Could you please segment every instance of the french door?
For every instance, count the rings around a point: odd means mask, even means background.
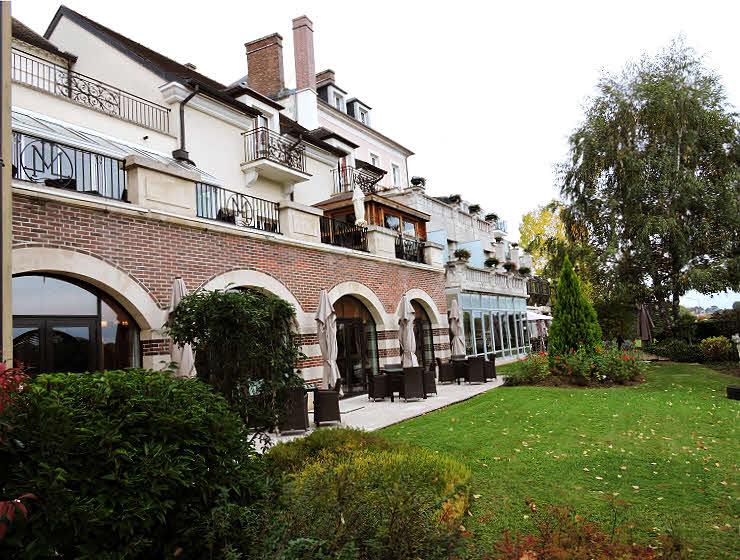
[[[355,394],[367,391],[367,376],[373,374],[367,370],[368,357],[367,338],[363,324],[361,319],[337,319],[337,342],[338,348],[337,365],[341,375],[345,394]]]
[[[101,352],[97,318],[87,317],[15,317],[13,323],[14,359],[24,364],[29,374],[64,372],[79,373],[99,369]]]

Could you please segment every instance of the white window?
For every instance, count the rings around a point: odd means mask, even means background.
[[[342,96],[336,93],[335,92],[333,97],[334,105],[334,106],[341,111],[345,110],[344,109],[344,101]]]
[[[395,164],[391,164],[392,182],[393,186],[397,186],[396,187],[400,186],[400,180],[401,175],[400,172],[400,168],[399,166]]]
[[[370,153],[370,163],[376,167],[380,167],[381,163],[380,156],[376,155],[377,154]]]
[[[359,119],[363,124],[368,125],[369,125],[369,116],[367,111],[362,109],[359,109]]]

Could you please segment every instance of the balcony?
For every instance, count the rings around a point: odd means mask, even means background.
[[[419,240],[397,236],[395,244],[395,252],[396,258],[412,262],[424,263],[424,242]]]
[[[305,144],[302,140],[292,141],[265,127],[262,127],[243,133],[244,143],[244,162],[241,167],[244,173],[252,170],[269,179],[284,183],[289,182],[294,183],[308,180],[311,176],[306,169]]]
[[[12,178],[42,184],[46,186],[122,201],[127,201],[127,178],[123,160],[113,158],[37,137],[13,131],[12,138]]]
[[[196,213],[198,217],[231,224],[241,227],[276,233],[280,233],[279,212],[279,207],[278,203],[239,193],[216,186],[203,183],[196,183]]]
[[[346,192],[352,192],[357,185],[366,194],[374,194],[378,191],[377,186],[382,177],[364,170],[354,168],[354,167],[345,166],[333,170],[334,188],[333,194],[338,194]]]
[[[156,104],[95,79],[49,62],[22,51],[13,49],[11,55],[11,77],[13,81],[32,87],[119,118],[165,133],[169,133],[170,119],[170,109]]]
[[[546,305],[550,302],[551,288],[549,284],[546,280],[539,278],[530,278],[527,283],[527,290],[528,298],[527,303],[530,305],[541,306]]]
[[[329,217],[321,217],[320,218],[320,230],[321,242],[323,243],[355,250],[368,251],[367,236],[367,228],[347,223],[337,221]]]

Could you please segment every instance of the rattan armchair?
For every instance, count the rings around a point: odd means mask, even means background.
[[[309,429],[308,406],[308,397],[305,389],[301,387],[291,389],[287,397],[285,410],[280,418],[278,428],[280,432],[297,431],[305,431]]]
[[[400,379],[399,396],[407,400],[410,398],[426,398],[424,390],[424,372],[423,367],[412,367],[410,368],[404,368],[404,372]]]
[[[391,395],[391,382],[390,377],[386,374],[373,375],[371,374],[368,379],[368,399],[371,400],[384,399]]]
[[[470,383],[486,383],[485,360],[483,356],[469,358],[469,367],[467,381]]]
[[[439,374],[438,378],[440,383],[447,382],[452,382],[456,381],[455,373],[453,364],[449,362],[442,362],[441,359],[437,358],[437,362],[439,370]]]
[[[337,422],[341,423],[341,418],[339,406],[339,392],[342,380],[338,379],[336,386],[332,389],[326,390],[319,390],[315,391],[314,413],[314,419],[317,429],[324,422]]]

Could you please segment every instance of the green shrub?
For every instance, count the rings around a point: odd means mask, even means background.
[[[595,367],[595,363],[596,350],[592,351],[588,350],[585,346],[580,345],[577,350],[570,350],[562,355],[550,356],[550,365],[555,374],[565,377],[570,377],[578,382],[587,383],[596,376]]]
[[[513,368],[506,374],[504,381],[505,384],[510,386],[535,384],[546,379],[551,376],[547,354],[543,352],[530,354],[522,360],[514,364]]]
[[[625,383],[628,381],[634,381],[647,374],[647,366],[636,352],[628,349],[619,350],[616,348],[606,348],[602,349],[598,349],[594,361],[594,370],[600,381],[612,381],[618,383]]]
[[[455,258],[461,260],[468,260],[471,258],[471,254],[469,250],[462,248],[454,251],[454,254],[453,252]]]
[[[331,454],[307,465],[287,482],[285,488],[285,509],[275,522],[283,531],[282,542],[290,543],[299,538],[312,538],[326,550],[344,551],[353,546],[357,549],[357,558],[371,560],[392,558],[401,560],[423,558],[429,560],[447,558],[459,532],[458,527],[468,505],[468,484],[471,474],[468,468],[456,460],[418,447],[410,446],[383,450],[373,449],[356,451],[349,454]]]
[[[549,333],[549,340],[548,347],[550,354],[563,356],[583,345],[587,351],[593,352],[602,345],[602,335],[595,311],[582,292],[580,283],[568,258],[566,256],[557,287],[557,294],[552,323]]]
[[[668,358],[669,360],[679,362],[689,362],[691,363],[703,361],[703,355],[700,344],[691,344],[681,339],[667,339],[656,345],[646,346],[646,350],[654,353],[659,356]]]
[[[246,549],[261,537],[262,508],[268,487],[260,458],[256,457],[240,418],[231,412],[225,400],[198,379],[174,378],[160,372],[131,370],[96,373],[42,375],[29,382],[0,419],[0,475],[5,493],[14,496],[30,490],[39,498],[28,503],[28,522],[16,521],[1,546],[9,558],[166,558],[177,553],[179,558],[218,558],[232,539],[235,546]],[[226,520],[220,512],[230,510]],[[210,521],[218,519],[219,529]]]
[[[498,259],[494,257],[489,257],[484,261],[484,265],[489,268],[496,267],[500,263],[499,259]]]
[[[390,443],[376,435],[359,429],[343,428],[329,428],[316,430],[306,437],[278,443],[271,448],[266,456],[269,464],[274,472],[289,473],[296,473],[305,467],[308,463],[328,459],[347,456],[355,452],[363,450],[386,450],[392,447]]]
[[[727,360],[731,349],[730,340],[723,336],[716,336],[714,337],[706,338],[700,342],[700,346],[703,358],[708,361],[723,361]]]

